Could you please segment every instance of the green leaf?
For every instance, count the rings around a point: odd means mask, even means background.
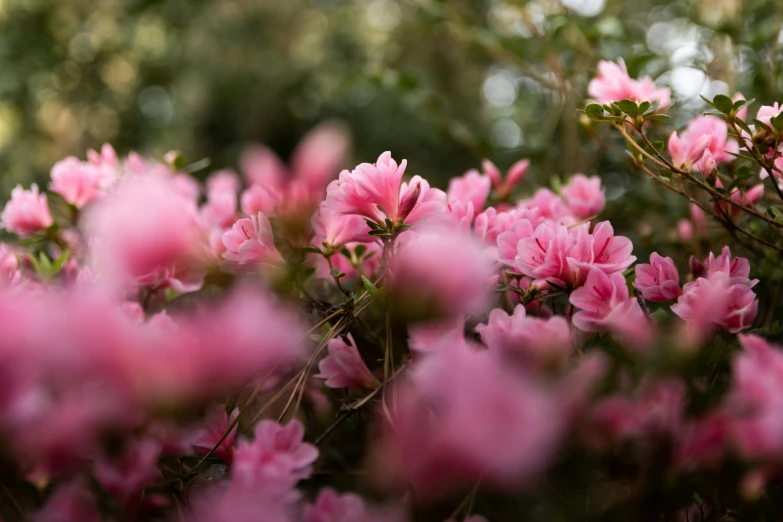
[[[638,104],[631,100],[626,99],[616,102],[616,106],[624,113],[633,118],[637,117],[640,113]]]
[[[752,119],[753,123],[757,126],[762,128],[770,132],[772,132],[772,128],[770,126],[763,122],[759,120],[755,119]]]
[[[51,266],[52,272],[53,270],[52,276],[56,275],[62,268],[69,258],[71,253],[67,250],[64,250],[61,254],[54,262]]]
[[[733,109],[733,102],[728,96],[719,94],[713,98],[713,103],[714,107],[720,111],[725,114],[730,114]]]
[[[365,252],[366,252],[367,248],[365,245],[361,244],[355,247],[354,252],[357,258],[361,258]]]
[[[646,116],[653,113],[658,109],[660,105],[660,101],[656,100],[651,104],[647,110],[642,113]]]
[[[753,133],[752,132],[746,122],[736,117],[735,122],[741,129],[749,134]]]
[[[594,103],[587,105],[584,110],[585,114],[592,120],[600,120],[604,115],[604,109],[601,105]]]
[[[648,110],[650,108],[651,104],[648,100],[643,102],[638,105],[640,113],[645,114]]]
[[[371,229],[371,230],[375,230],[379,228],[379,226],[373,221],[369,219],[365,219],[365,221],[367,224]]]
[[[672,119],[672,117],[667,115],[661,114],[650,114],[652,115],[645,116],[645,120],[652,121],[665,121],[671,119]]]
[[[653,146],[656,151],[660,153],[664,150],[666,146],[664,142],[662,141],[653,141]]]
[[[779,115],[772,117],[771,120],[772,127],[773,127],[777,130],[783,130],[783,114],[779,114]]]
[[[714,108],[714,104],[713,101],[709,100],[709,99],[702,95],[699,95],[702,100],[710,106],[713,106]]]
[[[779,222],[783,222],[783,211],[780,209],[776,207],[773,206],[768,209],[770,214],[774,220]]]
[[[362,275],[362,282],[365,289],[373,298],[380,299],[381,297],[381,290],[376,287],[366,276]]]
[[[318,248],[313,246],[309,246],[302,249],[306,252],[318,254],[322,254],[322,251]]]

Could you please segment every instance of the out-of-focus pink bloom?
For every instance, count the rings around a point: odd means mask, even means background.
[[[159,290],[170,288],[179,293],[188,293],[197,291],[202,288],[204,280],[205,274],[204,270],[190,263],[178,263],[176,262],[168,266],[162,267],[148,274],[145,274],[136,278],[135,283],[142,286],[146,286],[153,290]]]
[[[175,263],[191,264],[199,256],[200,233],[195,205],[174,190],[169,180],[162,180],[151,177],[135,177],[123,181],[117,189],[92,205],[86,217],[85,228],[89,238],[93,257],[99,270],[107,275],[111,281],[118,282],[147,275]]]
[[[40,194],[37,185],[33,184],[30,190],[24,190],[19,184],[11,191],[11,198],[6,204],[0,216],[0,221],[4,229],[22,236],[26,236],[48,228],[53,224],[53,219],[50,213],[45,194]]]
[[[505,180],[503,180],[500,172],[496,166],[489,160],[485,159],[482,163],[482,168],[484,172],[490,179],[499,199],[504,200],[509,196],[514,187],[522,181],[531,162],[527,159],[523,159],[518,161],[511,166],[508,171]]]
[[[475,213],[473,203],[469,202],[466,203],[457,201],[458,202],[449,203],[447,207],[447,213],[454,223],[456,227],[466,232],[470,232]]]
[[[472,203],[475,211],[479,212],[483,209],[489,195],[492,183],[489,175],[482,175],[476,170],[470,170],[461,177],[451,178],[447,193],[448,203],[462,202],[463,203]]]
[[[728,398],[728,406],[731,416],[730,430],[733,441],[741,456],[753,460],[779,459],[783,458],[783,418],[780,414],[783,403],[783,350],[776,346],[772,346],[763,339],[754,335],[740,335],[739,339],[743,350],[735,359],[732,366],[732,390]]]
[[[158,477],[157,461],[161,451],[159,443],[151,439],[132,439],[128,443],[119,457],[110,457],[102,455],[95,459],[93,467],[95,477],[103,489],[114,496],[124,504],[138,500],[140,494],[146,485]]]
[[[637,290],[641,292],[643,298],[649,301],[666,301],[675,300],[681,295],[682,291],[679,285],[679,275],[672,259],[668,257],[665,258],[654,252],[650,258],[650,264],[637,264],[635,268],[636,278],[633,285]]]
[[[100,152],[90,149],[87,152],[87,158],[90,163],[96,166],[101,167],[117,168],[119,165],[119,159],[115,150],[110,143],[104,143],[101,147]]]
[[[743,192],[738,188],[734,188],[729,195],[731,200],[743,206],[753,208],[762,198],[764,194],[764,184],[760,183]],[[728,214],[734,220],[745,211],[732,204],[721,200],[716,200],[713,204],[713,208],[715,208],[716,212]],[[716,179],[716,188],[724,188],[720,179]]]
[[[235,419],[239,416],[239,409],[235,408],[229,415],[222,404],[210,404],[205,413],[204,425],[195,435],[192,444],[193,450],[197,453],[206,454],[216,447],[215,451],[212,454],[226,463],[230,464],[232,460],[237,429],[236,425],[221,442],[217,445]]]
[[[423,358],[416,367],[413,377],[414,386],[400,390],[396,427],[387,431],[388,440],[378,449],[384,470],[397,470],[396,476],[414,482],[418,495],[438,495],[473,483],[480,476],[488,483],[513,488],[531,479],[543,470],[560,441],[564,424],[564,413],[555,397],[522,374],[510,371],[495,353],[456,346],[452,349]]]
[[[502,233],[509,229],[516,221],[515,211],[513,210],[499,212],[495,207],[489,207],[475,218],[474,229],[474,233],[476,237],[487,245],[496,246],[498,237]]]
[[[603,104],[628,99],[639,102],[646,101],[650,102],[659,101],[661,109],[667,107],[671,104],[670,89],[663,87],[656,87],[652,79],[648,77],[633,79],[629,76],[624,62],[621,60],[617,63],[602,60],[598,64],[598,75],[591,80],[588,86],[588,93],[596,102]]]
[[[5,284],[14,285],[20,282],[22,277],[18,270],[18,264],[17,255],[12,247],[4,243],[0,243],[0,284]]]
[[[325,488],[320,491],[314,503],[306,505],[304,511],[304,522],[362,522],[368,520],[365,516],[366,507],[364,501],[360,496],[350,493],[340,494],[329,488]]]
[[[593,268],[589,272],[584,286],[573,291],[570,297],[570,303],[580,309],[572,318],[574,326],[586,332],[597,332],[609,330],[618,334],[629,342],[644,344],[651,336],[650,325],[636,299],[630,298],[623,273],[616,272],[608,275],[601,270]]]
[[[575,342],[571,329],[566,319],[556,316],[546,319],[526,316],[525,306],[519,304],[514,310],[513,315],[509,315],[501,309],[495,309],[490,313],[488,324],[477,325],[476,330],[490,350],[497,350],[510,360],[520,362],[525,365],[541,368],[563,368],[574,351]]]
[[[56,163],[51,170],[51,177],[50,190],[62,196],[65,201],[80,209],[100,196],[105,188],[113,181],[113,169],[109,171],[102,169],[94,164],[81,162],[75,157],[71,156]]]
[[[275,247],[273,234],[270,222],[264,214],[259,212],[257,215],[237,221],[232,228],[223,235],[223,242],[226,247],[223,258],[229,262],[227,266],[235,268],[240,267],[252,268],[262,265],[276,265],[282,263],[283,259]]]
[[[338,250],[349,243],[360,241],[373,241],[372,237],[366,234],[371,230],[362,217],[357,215],[345,215],[334,212],[325,203],[321,203],[318,214],[313,217],[312,222],[314,234],[313,244],[318,248],[330,248]]]
[[[360,496],[352,493],[345,493],[341,494],[329,488],[325,488],[320,491],[314,502],[306,504],[304,510],[304,522],[402,522],[407,520],[402,511],[397,509],[375,508],[368,506]]]
[[[519,202],[516,208],[520,217],[528,219],[536,226],[541,223],[550,220],[562,224],[570,225],[574,223],[572,212],[563,200],[557,194],[546,188],[541,188],[534,193],[533,197]]]
[[[699,115],[694,118],[683,132],[680,137],[686,149],[695,149],[704,136],[710,136],[709,144],[705,150],[709,152],[716,163],[729,163],[735,158],[729,152],[738,153],[738,146],[736,142],[728,140],[728,127],[726,122],[722,119],[714,116],[706,115]]]
[[[332,388],[351,388],[366,387],[371,388],[376,387],[380,384],[367,367],[361,357],[350,332],[347,337],[347,342],[340,338],[332,339],[328,345],[328,355],[319,362],[319,373],[315,378],[325,379],[325,386]]]
[[[696,205],[692,203],[689,207],[692,223],[693,221],[695,232],[700,236],[706,235],[707,226],[707,222],[705,214],[703,209]]]
[[[436,322],[414,324],[409,327],[409,346],[412,352],[420,354],[436,353],[442,349],[448,349],[453,346],[465,343],[465,322],[464,317],[458,317]]]
[[[569,208],[577,218],[583,219],[587,219],[597,215],[604,209],[606,203],[604,192],[601,187],[601,179],[597,176],[588,177],[583,174],[575,174],[571,179],[569,183],[562,188],[562,193]]]
[[[770,126],[772,117],[778,116],[783,109],[778,102],[774,102],[772,106],[764,106],[760,107],[757,113],[756,119]]]
[[[676,131],[670,137],[668,143],[668,151],[672,159],[672,162],[676,167],[688,170],[695,163],[701,159],[705,152],[710,147],[712,136],[708,134],[700,136],[693,141],[686,141],[678,136]]]
[[[694,238],[694,229],[693,225],[691,221],[687,219],[680,219],[677,223],[677,233],[681,241],[686,242],[691,242]]]
[[[384,152],[374,164],[362,163],[352,171],[343,171],[338,180],[332,182],[327,189],[326,204],[335,211],[344,214],[358,214],[383,225],[386,219],[403,221],[408,224],[414,224],[429,217],[443,213],[446,205],[446,196],[442,191],[430,188],[427,181],[416,175],[409,184],[402,183],[402,177],[407,163],[405,159],[398,165],[389,152]],[[400,201],[417,183],[420,187],[416,189],[419,195],[416,202],[412,205],[406,201],[405,216],[400,214]]]
[[[254,430],[255,441],[241,441],[237,444],[232,469],[232,486],[245,491],[253,491],[257,485],[268,479],[270,470],[284,482],[289,479],[294,482],[309,477],[313,464],[319,455],[316,446],[303,442],[304,428],[297,419],[284,426],[269,420],[261,420]]]
[[[40,510],[30,516],[30,522],[101,522],[102,518],[92,495],[84,484],[78,481],[59,485]]]
[[[685,285],[683,291],[676,304],[672,306],[672,311],[684,320],[694,324],[699,329],[705,331],[714,326],[726,327],[730,333],[736,333],[750,326],[757,313],[758,301],[750,285],[739,283],[733,283],[730,276],[723,272],[718,272],[706,278],[702,277]]]
[[[682,432],[684,425],[684,411],[687,389],[682,381],[672,379],[659,381],[648,380],[644,382],[632,397],[617,395],[600,401],[593,409],[593,420],[599,429],[616,441],[631,438],[655,439],[656,437],[665,436],[674,439]]]
[[[275,213],[284,196],[283,194],[269,187],[259,184],[254,184],[247,188],[241,195],[241,209],[244,214],[250,216],[255,215],[260,212],[271,215]]]
[[[350,147],[350,137],[345,127],[333,122],[326,122],[316,127],[305,136],[294,151],[291,158],[291,170],[294,177],[303,181],[315,191],[322,193],[327,184],[338,172],[348,155]]]
[[[261,515],[264,522],[296,522],[300,521],[294,515],[291,497],[295,492],[292,485],[287,485],[288,489],[281,487],[279,482],[274,482],[274,477],[270,476],[264,484],[254,491],[237,490],[231,483],[227,486],[220,484],[203,492],[193,500],[184,520],[188,522],[213,522],[220,521],[243,522],[258,522]]]
[[[748,105],[747,105],[741,109],[736,113],[736,117],[745,121],[747,120]],[[732,101],[736,103],[738,101],[742,100],[746,100],[746,97],[741,93],[737,92],[732,98]]]
[[[224,229],[230,227],[237,219],[237,194],[239,190],[239,177],[231,171],[218,171],[210,176],[207,182],[207,202],[201,209],[201,215],[202,223],[208,228],[214,228]]]
[[[401,306],[399,312],[412,311],[437,315],[459,315],[474,311],[483,305],[488,297],[487,282],[493,271],[491,263],[483,253],[481,247],[468,236],[458,231],[442,227],[432,227],[410,233],[391,262],[389,288],[390,298]]]

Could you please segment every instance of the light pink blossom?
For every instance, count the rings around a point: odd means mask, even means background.
[[[325,203],[321,203],[318,213],[313,217],[312,222],[314,237],[312,243],[316,248],[339,249],[349,243],[373,241],[372,237],[368,235],[370,228],[363,217],[358,215],[347,215],[334,212]]]
[[[676,304],[672,306],[672,311],[682,319],[691,323],[701,330],[707,330],[713,326],[724,327],[731,333],[736,333],[750,326],[756,316],[758,308],[758,301],[749,284],[732,282],[732,278],[724,272],[717,272],[706,278],[701,277],[685,285]]]
[[[347,342],[341,338],[332,339],[328,345],[328,355],[319,362],[319,373],[314,377],[325,380],[325,386],[332,388],[355,388],[366,387],[371,388],[376,387],[380,384],[367,367],[359,353],[352,335],[348,333]]]
[[[257,215],[237,221],[232,228],[223,235],[223,240],[226,250],[223,254],[223,258],[227,261],[226,266],[230,268],[252,268],[262,265],[276,265],[282,263],[282,258],[274,245],[274,238],[270,222],[264,214],[260,212]]]
[[[705,152],[710,146],[713,138],[712,135],[706,134],[693,139],[692,141],[687,141],[679,137],[677,132],[673,132],[669,139],[667,147],[673,163],[676,167],[688,170],[698,161],[702,158]]]
[[[11,191],[11,198],[6,204],[0,216],[0,220],[3,228],[20,236],[26,236],[48,228],[53,224],[53,219],[50,213],[45,194],[40,194],[37,185],[33,184],[30,190],[24,190],[19,184]]]
[[[598,103],[603,104],[628,99],[639,102],[646,101],[650,102],[659,101],[661,108],[666,108],[671,104],[670,89],[663,87],[657,87],[651,78],[645,77],[633,79],[629,76],[624,62],[621,60],[617,63],[606,61],[600,61],[598,65],[598,74],[590,82],[588,86],[588,93]]]
[[[125,504],[136,501],[147,484],[155,480],[159,474],[156,464],[161,451],[159,443],[151,439],[143,438],[131,440],[118,457],[110,457],[102,454],[95,460],[93,468],[96,479],[103,489]]]
[[[735,159],[729,152],[738,153],[738,146],[736,142],[728,140],[728,127],[726,122],[722,119],[714,116],[706,115],[699,115],[694,118],[680,136],[682,142],[686,149],[698,149],[697,145],[704,136],[710,136],[709,143],[705,151],[709,151],[715,162],[720,163],[729,163]]]
[[[578,219],[587,219],[597,215],[604,209],[606,203],[604,192],[601,187],[601,179],[597,176],[593,176],[589,178],[582,174],[575,174],[571,179],[569,183],[562,188],[562,193],[568,207]]]
[[[62,196],[64,200],[79,209],[99,197],[108,186],[114,180],[111,176],[113,169],[107,176],[107,171],[92,163],[81,162],[75,157],[71,156],[56,163],[51,170],[51,177],[50,190]]]
[[[480,174],[477,170],[470,170],[462,176],[453,178],[449,181],[449,185],[447,193],[448,203],[462,202],[463,203],[472,203],[475,211],[479,212],[483,209],[489,195],[492,183],[489,176]]]
[[[510,194],[514,187],[522,181],[531,162],[527,159],[523,159],[515,162],[508,170],[505,181],[503,180],[500,171],[492,161],[485,159],[482,163],[483,173],[489,177],[496,192],[498,199],[505,200]]]
[[[665,258],[654,252],[650,258],[650,264],[637,264],[635,268],[636,279],[632,285],[641,293],[643,298],[649,301],[666,301],[675,300],[681,295],[682,291],[679,285],[679,275],[672,259],[668,257]]]

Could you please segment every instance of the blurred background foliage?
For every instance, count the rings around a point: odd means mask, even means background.
[[[698,95],[741,92],[769,104],[780,93],[783,3],[778,0],[686,0],[675,2],[647,0],[109,0],[0,0],[0,187],[5,195],[16,183],[45,182],[52,164],[68,154],[83,157],[86,149],[109,141],[123,154],[132,149],[157,156],[177,148],[191,161],[211,157],[212,167],[235,166],[241,149],[250,142],[265,142],[285,158],[303,134],[321,120],[337,118],[347,123],[353,132],[355,161],[370,161],[385,149],[409,160],[409,171],[431,178],[440,187],[487,156],[503,167],[524,156],[533,159],[532,178],[549,185],[549,177],[581,171],[603,175],[610,201],[619,199],[640,176],[624,165],[624,158],[604,155],[605,144],[580,123],[576,109],[584,106],[587,84],[599,59],[624,58],[632,75],[647,74],[674,90],[678,126],[704,107]]]

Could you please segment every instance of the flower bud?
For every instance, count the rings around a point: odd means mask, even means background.
[[[401,198],[398,214],[399,218],[403,220],[408,216],[415,206],[421,193],[421,182],[417,182],[411,185]]]

